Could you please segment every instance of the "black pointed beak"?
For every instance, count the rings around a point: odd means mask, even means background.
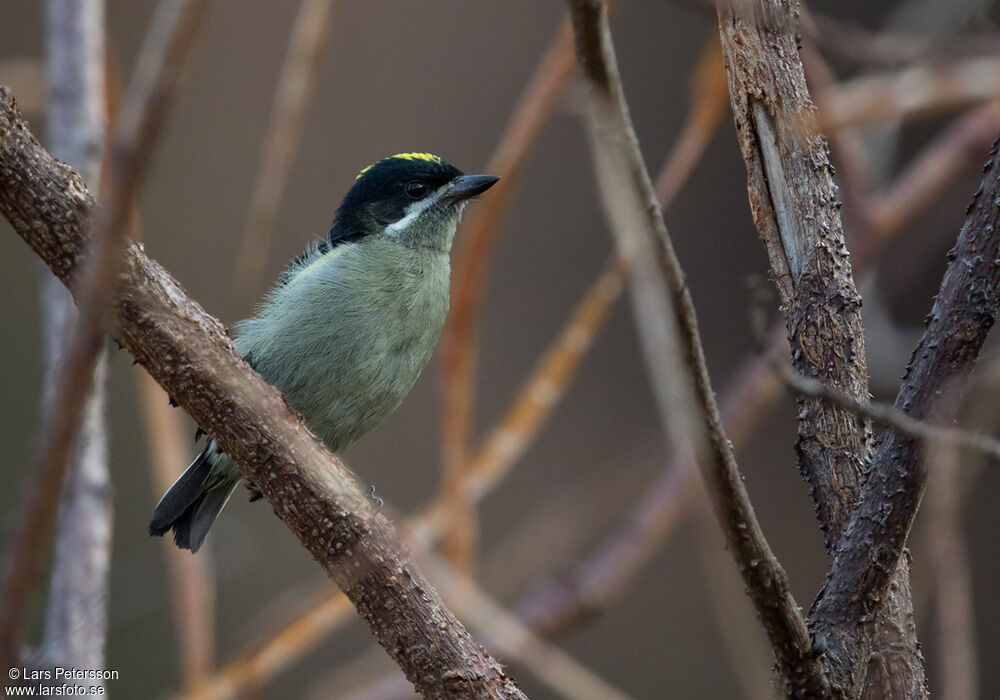
[[[449,199],[456,202],[466,200],[477,196],[483,193],[495,184],[500,178],[490,175],[464,175],[455,179],[451,188],[445,196]]]

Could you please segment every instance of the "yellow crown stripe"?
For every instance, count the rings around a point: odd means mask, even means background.
[[[403,153],[397,154],[371,164],[360,171],[355,179],[360,179],[363,175],[376,165],[381,162],[398,159],[415,161],[419,160],[431,162],[437,164],[442,164],[442,158],[436,155],[428,153],[413,152],[409,153]]]

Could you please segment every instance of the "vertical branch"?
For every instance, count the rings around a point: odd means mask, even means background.
[[[837,546],[834,563],[823,589],[809,616],[817,650],[826,655],[834,677],[847,688],[862,677],[875,630],[873,617],[887,596],[891,601],[893,573],[905,570],[904,546],[924,490],[928,473],[921,440],[893,433],[885,434],[873,457],[870,474],[849,525]],[[913,353],[894,406],[917,420],[948,421],[954,417],[951,402],[940,402],[942,392],[963,382],[973,367],[1000,306],[1000,162],[995,141],[985,168],[984,178],[974,197],[956,244],[949,255],[949,263],[921,339]]]
[[[718,15],[736,129],[748,173],[748,191],[752,213],[778,285],[795,370],[862,402],[869,396],[860,296],[856,288],[842,229],[839,194],[833,180],[827,146],[816,126],[816,111],[809,94],[797,46],[796,25],[797,2],[719,0]],[[861,489],[871,446],[871,423],[817,398],[801,397],[796,448],[800,472],[809,485],[829,549],[840,541]],[[901,566],[885,609],[879,613],[879,626],[884,629],[881,656],[887,663],[894,696],[925,697],[923,661],[915,638],[907,566]],[[851,694],[855,685],[864,686],[865,664],[857,677],[832,677],[836,692]],[[866,650],[852,649],[845,652],[854,659]]]
[[[791,8],[769,0],[757,4],[742,0],[725,0],[718,5],[723,51],[729,76],[730,94],[740,145],[747,167],[751,210],[777,281],[796,370],[863,401],[869,395],[860,297],[855,286],[839,214],[839,201],[825,142],[815,129],[814,112],[797,52]],[[800,470],[813,489],[814,501],[829,542],[836,542],[854,504],[870,442],[870,427],[847,412],[814,399],[802,402],[797,449]]]
[[[262,151],[241,245],[237,256],[234,293],[241,305],[250,303],[256,296],[269,252],[273,227],[300,139],[302,122],[312,97],[319,61],[337,3],[333,0],[302,0],[289,41],[277,86],[268,127],[262,143]]]
[[[87,263],[81,270],[77,290],[80,312],[64,354],[55,385],[59,400],[52,402],[43,422],[44,433],[23,501],[21,517],[13,532],[0,583],[0,667],[12,667],[17,656],[17,641],[28,596],[37,576],[55,515],[58,487],[62,483],[70,450],[77,435],[84,404],[92,386],[96,361],[102,347],[124,242],[123,233],[134,197],[137,193],[194,34],[206,6],[205,0],[163,1],[157,11],[152,28],[142,52],[111,143],[112,172],[107,204],[98,217]],[[77,178],[66,193],[87,218],[91,216],[86,189]]]
[[[693,303],[653,193],[627,109],[610,34],[605,3],[594,0],[568,0],[573,17],[578,62],[588,84],[591,142],[603,205],[623,258],[631,269],[632,297],[641,342],[664,428],[676,453],[694,454],[707,460],[705,473],[716,512],[769,638],[781,671],[790,691],[807,695],[824,695],[827,679],[813,660],[809,636],[799,609],[791,595],[786,574],[768,546],[751,507],[729,440],[724,433],[707,370]]]
[[[93,387],[84,407],[79,432],[62,485],[42,654],[46,663],[89,669],[103,669],[107,624],[107,605],[112,523],[112,507],[108,468],[106,426],[104,417],[106,357],[103,353],[94,368]],[[48,0],[46,7],[49,93],[48,108],[48,131],[53,154],[80,172],[90,187],[98,188],[105,130],[104,89],[104,0]],[[77,315],[71,295],[56,277],[44,270],[42,285],[46,346],[45,412],[51,412],[62,398],[56,392],[56,381],[62,348]]]

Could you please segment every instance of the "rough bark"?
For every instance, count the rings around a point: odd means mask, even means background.
[[[871,470],[858,506],[836,551],[835,563],[810,617],[816,649],[826,655],[836,676],[853,679],[863,675],[865,656],[850,652],[854,649],[870,649],[875,631],[871,620],[883,601],[891,597],[894,573],[905,567],[904,546],[926,484],[927,472],[923,441],[893,432],[885,433],[873,457]],[[985,167],[985,177],[970,206],[955,247],[949,254],[949,263],[921,340],[913,352],[894,406],[916,419],[945,424],[954,419],[953,401],[939,401],[946,391],[958,391],[971,371],[989,331],[997,317],[1000,296],[1000,163],[995,142]]]
[[[839,212],[840,202],[826,143],[816,127],[816,110],[810,98],[797,45],[797,2],[720,0],[718,7],[721,36],[737,133],[748,172],[748,190],[752,213],[777,283],[795,370],[864,403],[869,397],[860,297],[855,286]],[[843,534],[863,484],[872,442],[870,422],[814,396],[799,399],[797,454],[800,472],[809,485],[829,550],[834,548]],[[885,609],[879,612],[880,625],[887,629],[879,664],[890,670],[879,677],[892,679],[894,697],[921,697],[927,694],[923,664],[913,625],[907,565],[903,564]],[[864,685],[864,672],[852,679],[832,677],[835,692],[856,695]],[[848,653],[860,656],[859,648]]]
[[[430,698],[465,696],[489,698],[524,698],[498,663],[469,636],[404,550],[392,526],[363,495],[352,473],[310,433],[281,395],[240,359],[220,322],[206,313],[163,268],[146,257],[140,244],[126,245],[114,305],[114,337],[239,464],[244,475],[259,488],[276,512],[348,596],[381,643],[423,695]],[[87,251],[88,231],[85,223],[95,203],[79,177],[44,151],[21,120],[9,91],[0,87],[0,210],[20,235],[70,289]]]
[[[692,298],[663,220],[630,118],[609,29],[606,4],[598,0],[567,0],[572,13],[578,61],[589,88],[590,133],[597,177],[605,213],[617,240],[619,252],[630,270],[631,297],[642,348],[664,429],[676,455],[695,456],[704,464],[704,475],[714,509],[734,559],[770,641],[788,693],[813,698],[827,694],[826,676],[812,655],[809,636],[800,610],[791,593],[786,573],[771,550],[755,516],[718,409],[708,373]]]

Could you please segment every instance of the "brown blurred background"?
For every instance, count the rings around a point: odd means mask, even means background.
[[[309,239],[326,232],[334,209],[360,168],[385,154],[417,150],[443,154],[469,173],[484,168],[516,100],[564,13],[561,2],[482,2],[381,0],[341,3],[322,59],[317,89],[279,217],[266,275],[270,281]],[[297,3],[217,0],[209,13],[141,200],[147,252],[166,267],[207,310],[230,324],[250,311],[233,303],[233,272],[267,118]],[[509,478],[482,503],[482,586],[504,602],[578,558],[642,491],[668,456],[647,384],[627,304],[619,302],[555,416]],[[531,157],[501,232],[482,317],[476,424],[478,434],[500,417],[518,386],[603,264],[612,244],[596,199],[577,87],[549,123]],[[560,646],[618,688],[638,698],[742,696],[709,602],[697,524],[685,522],[610,610],[556,640]],[[160,494],[151,483],[147,446],[129,357],[112,354],[109,408],[115,519],[107,664],[122,676],[108,685],[113,698],[162,696],[179,685],[162,545],[145,534],[149,513]],[[716,390],[753,346],[748,323],[747,279],[768,269],[746,206],[745,172],[728,117],[666,218],[692,288]],[[227,660],[325,580],[321,571],[264,503],[248,504],[240,491],[208,538],[218,571],[217,658]],[[622,1],[612,23],[631,110],[650,170],[659,169],[685,117],[690,70],[715,28],[713,14],[667,0]],[[882,332],[868,340],[878,397],[891,399],[914,333],[929,305],[986,155],[985,148],[891,248],[865,307],[885,306]],[[0,310],[6,342],[0,345],[1,524],[7,529],[38,429],[41,377],[39,282],[42,266],[4,222],[0,222]],[[788,396],[740,457],[755,508],[803,606],[812,600],[829,565],[807,492],[794,467],[794,401]],[[440,371],[435,360],[400,410],[346,454],[348,464],[392,506],[408,513],[434,496],[439,474]],[[998,618],[1000,611],[996,496],[1000,491],[1000,471],[969,461],[963,517],[973,569],[982,697],[1000,694]],[[392,665],[356,619],[259,692],[262,698],[331,697]],[[42,2],[7,0],[0,9],[0,59],[44,56]],[[108,41],[127,75],[142,41],[154,3],[108,2]],[[990,2],[913,2],[912,31],[943,31],[987,24],[994,8]],[[938,660],[922,517],[913,536],[916,609],[933,692]],[[811,2],[811,8],[873,29],[883,25],[896,3]],[[906,124],[890,172],[895,171],[954,115],[943,115]],[[553,695],[517,665],[514,674],[534,699]],[[44,117],[30,115],[34,132],[44,135]],[[838,66],[845,78],[855,67]]]

